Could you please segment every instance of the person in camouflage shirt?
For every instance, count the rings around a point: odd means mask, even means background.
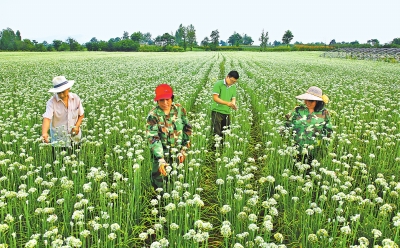
[[[299,154],[296,160],[310,164],[319,149],[320,146],[323,141],[324,137],[330,137],[332,131],[332,127],[329,114],[325,107],[325,105],[329,100],[327,96],[322,94],[322,90],[317,87],[313,86],[308,89],[306,93],[295,97],[298,99],[304,100],[304,105],[297,106],[291,114],[286,116],[287,119],[286,126],[292,128],[295,142],[298,147]]]
[[[185,150],[190,147],[190,139],[192,128],[187,118],[186,111],[180,104],[173,102],[174,97],[172,88],[166,84],[160,84],[155,90],[156,95],[153,101],[157,101],[157,106],[150,111],[147,117],[147,126],[146,131],[150,149],[152,162],[151,181],[154,189],[160,188],[164,188],[165,179],[167,175],[167,168],[170,163],[175,162],[183,163],[185,159],[186,154]]]

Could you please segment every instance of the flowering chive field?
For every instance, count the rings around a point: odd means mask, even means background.
[[[0,53],[0,247],[261,247],[398,247],[400,240],[400,99],[400,65],[380,62],[330,59],[319,57],[320,53],[312,52],[271,53],[237,52],[220,53],[206,52],[166,53],[83,53]],[[163,197],[154,197],[150,181],[150,156],[145,135],[146,115],[153,106],[154,88],[161,83],[173,85],[176,101],[186,107],[193,129],[192,146],[184,163],[171,165],[170,180]],[[299,103],[294,97],[305,92],[312,85],[318,86],[332,99],[328,106],[334,127],[334,133],[325,144],[325,155],[312,163],[310,173],[306,166],[292,162],[296,151],[290,137],[292,133],[284,128],[284,116]],[[76,81],[71,91],[82,97],[85,117],[82,127],[84,139],[80,149],[73,154],[61,153],[53,160],[50,146],[40,141],[42,116],[52,83],[51,79],[58,74]],[[239,108],[232,116],[232,128],[227,130],[223,147],[211,148],[214,138],[210,134],[210,108],[213,82],[224,77],[231,69],[239,72],[237,104]]]

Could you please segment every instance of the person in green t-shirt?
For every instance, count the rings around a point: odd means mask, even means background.
[[[236,86],[235,84],[239,78],[239,75],[237,71],[230,71],[224,79],[216,82],[213,87],[213,99],[211,107],[211,116],[212,128],[214,135],[219,135],[217,136],[223,137],[223,130],[229,128],[230,124],[230,114],[232,109],[235,110],[237,109],[236,102]]]

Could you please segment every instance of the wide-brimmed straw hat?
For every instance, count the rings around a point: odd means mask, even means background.
[[[74,80],[68,80],[64,77],[66,76],[57,76],[53,78],[52,82],[53,84],[53,88],[48,91],[49,92],[54,93],[58,93],[63,91],[72,87],[74,83]]]
[[[297,99],[304,100],[311,100],[322,101],[326,104],[329,100],[327,96],[322,94],[322,90],[319,88],[315,86],[311,86],[306,92],[306,93],[296,96]]]

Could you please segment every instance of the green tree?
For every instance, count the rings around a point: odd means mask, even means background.
[[[359,41],[355,40],[355,41],[350,42],[351,45],[356,46],[360,44]]]
[[[85,45],[88,51],[99,51],[99,43],[96,37],[93,37],[90,41],[90,42],[85,43]]]
[[[228,43],[232,46],[240,46],[238,45],[242,44],[242,37],[239,33],[235,32],[233,32],[235,33],[228,38]]]
[[[20,31],[18,29],[16,32],[16,39],[17,41],[21,41],[22,40]]]
[[[172,46],[175,42],[175,37],[172,35],[168,33],[164,33],[161,37],[161,41],[166,45],[164,46],[170,45]]]
[[[175,37],[168,33],[165,33],[161,36],[157,36],[155,40],[156,45],[164,47],[169,45],[173,45],[175,41]]]
[[[139,42],[136,42],[130,39],[122,39],[114,44],[114,50],[117,51],[138,51],[140,46]]]
[[[142,39],[141,43],[151,45],[154,43],[151,37],[152,37],[151,33],[147,32],[148,33],[144,33],[143,36],[143,41]]]
[[[216,50],[216,47],[220,46],[219,45],[219,38],[220,38],[218,29],[213,31],[212,30],[210,37],[211,40],[210,45],[211,50]]]
[[[81,50],[80,45],[76,40],[70,37],[68,37],[66,41],[66,44],[67,42],[69,46],[69,50],[72,51],[77,51]]]
[[[25,39],[21,41],[17,41],[17,50],[24,51],[34,51],[35,47],[33,43],[28,39]]]
[[[3,50],[12,51],[16,50],[16,36],[14,32],[11,28],[6,28],[8,29],[3,29],[0,33],[0,50]]]
[[[126,30],[125,32],[124,30],[122,39],[125,40],[129,39],[129,34]]]
[[[132,33],[132,35],[130,37],[131,40],[135,42],[138,42],[139,43],[143,41],[143,34],[140,31]]]
[[[394,38],[392,42],[391,43],[391,44],[396,45],[400,45],[400,38]]]
[[[186,30],[187,35],[188,45],[191,51],[192,51],[193,48],[196,44],[196,31],[193,25],[191,23],[188,27],[187,25],[187,32]]]
[[[201,45],[205,47],[209,46],[210,41],[208,37],[206,37],[201,41]]]
[[[283,36],[282,39],[282,43],[287,45],[288,47],[291,41],[294,37],[291,31],[289,30],[287,30]]]
[[[187,44],[187,31],[186,27],[184,27],[181,23],[178,29],[175,34],[175,41],[178,46],[183,47],[186,52]]]
[[[372,46],[377,47],[379,47],[379,40],[377,39],[371,39],[366,42],[368,43]]]
[[[242,44],[245,45],[252,45],[254,42],[252,38],[246,34],[245,33],[242,39]]]
[[[280,41],[276,41],[276,39],[273,43],[273,46],[277,47],[275,46],[280,46],[282,43]]]
[[[55,50],[58,51],[59,51],[59,49],[63,42],[60,40],[53,40],[53,43],[52,43]]]
[[[268,32],[265,32],[264,34],[264,28],[262,31],[261,37],[259,38],[260,44],[260,49],[261,51],[265,51],[266,49],[267,44],[269,39]]]

